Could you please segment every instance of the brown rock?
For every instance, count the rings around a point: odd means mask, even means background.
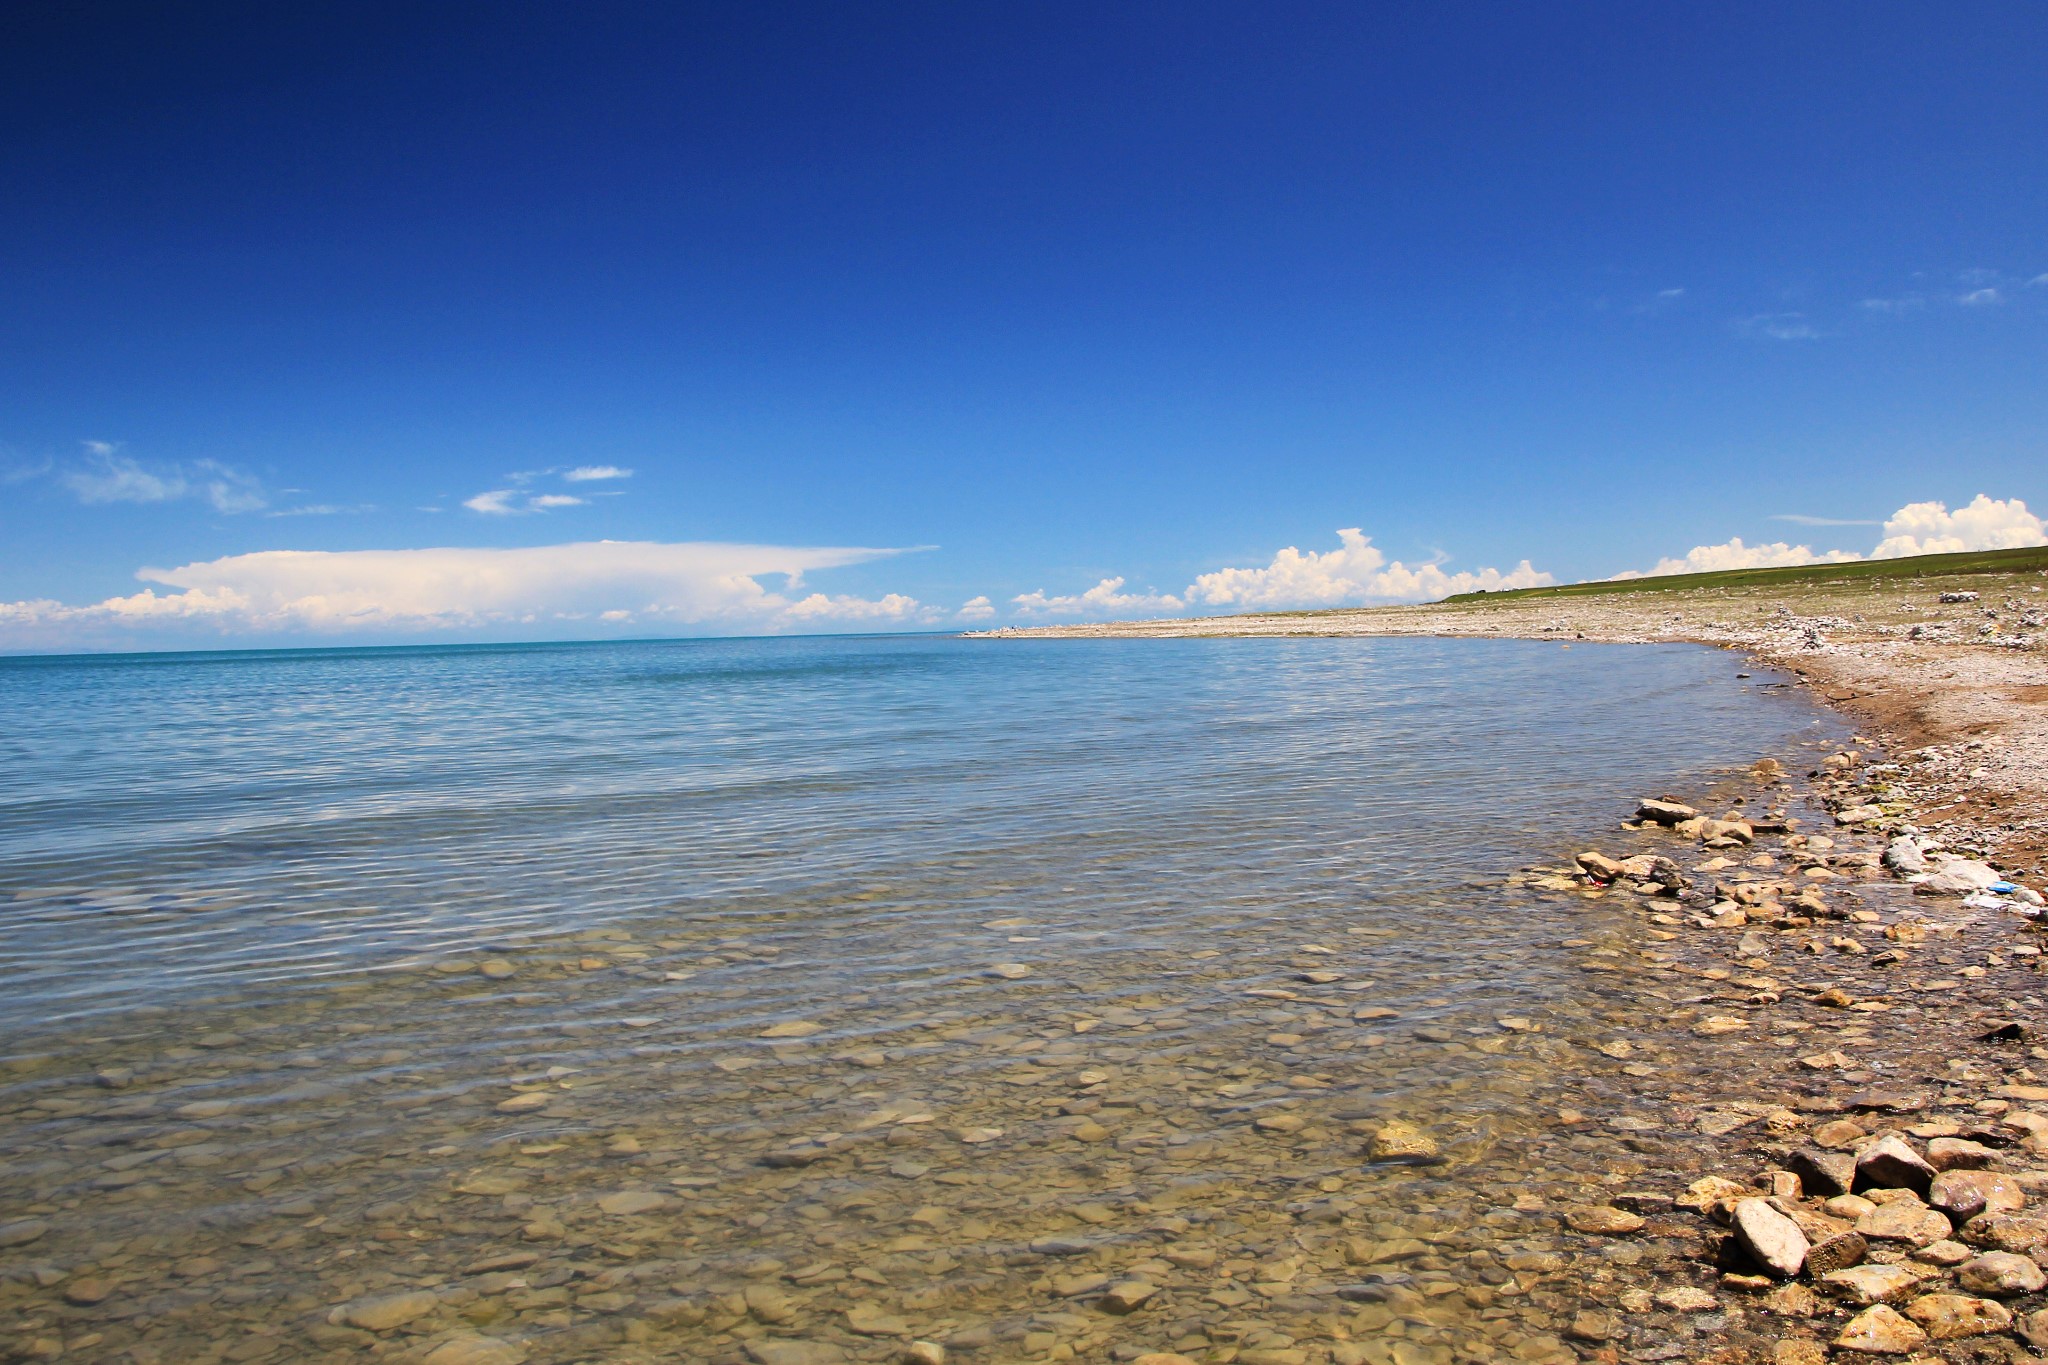
[[[1903,1242],[1917,1247],[1949,1237],[1953,1229],[1947,1216],[1914,1200],[1899,1200],[1881,1206],[1857,1221],[1855,1231],[1869,1240]]]
[[[1964,1223],[1959,1235],[1961,1241],[1980,1248],[2024,1254],[2048,1242],[2048,1221],[2008,1214],[1983,1213]]]
[[[1959,1220],[1964,1220],[1982,1213],[2008,1213],[2026,1208],[2026,1193],[2016,1181],[2005,1175],[1979,1169],[1950,1169],[1937,1175],[1929,1188],[1927,1203]]]
[[[1860,1266],[1826,1273],[1820,1277],[1820,1286],[1824,1292],[1854,1305],[1867,1305],[1899,1301],[1911,1295],[1921,1284],[1923,1276],[1903,1266],[1881,1264]]]
[[[1936,1171],[1985,1169],[1997,1159],[1997,1153],[1992,1149],[1972,1140],[1956,1137],[1936,1137],[1929,1142],[1927,1148],[1927,1161]]]
[[[1936,1173],[1932,1167],[1900,1137],[1888,1134],[1858,1149],[1856,1160],[1858,1184],[1879,1188],[1905,1188],[1925,1193]]]
[[[1814,1130],[1813,1141],[1819,1148],[1838,1149],[1851,1147],[1868,1135],[1866,1130],[1851,1120],[1845,1119],[1836,1119],[1821,1124]]]
[[[1574,1231],[1596,1235],[1621,1235],[1637,1232],[1644,1226],[1645,1220],[1640,1216],[1609,1206],[1581,1206],[1566,1210],[1565,1221]]]
[[[1952,1294],[1932,1294],[1913,1300],[1905,1309],[1906,1315],[1922,1327],[1930,1338],[1940,1340],[1985,1335],[2006,1330],[2012,1323],[2012,1313],[2003,1305],[1988,1299]]]
[[[1731,1220],[1737,1240],[1758,1264],[1782,1280],[1796,1277],[1806,1261],[1809,1249],[1807,1238],[1795,1222],[1778,1211],[1761,1197],[1737,1201],[1731,1212]]]
[[[1850,1153],[1809,1147],[1794,1150],[1784,1158],[1785,1169],[1798,1176],[1805,1191],[1818,1198],[1850,1193],[1854,1185],[1856,1174],[1856,1161]]]
[[[1816,1277],[1861,1264],[1867,1255],[1868,1247],[1866,1239],[1858,1233],[1851,1231],[1830,1237],[1812,1246],[1806,1258],[1807,1271]]]
[[[2007,1252],[1990,1252],[1964,1264],[1956,1271],[1959,1285],[1974,1294],[2006,1296],[2039,1292],[2048,1282],[2048,1274],[2030,1257]]]
[[[428,1291],[418,1290],[397,1294],[359,1299],[340,1309],[340,1319],[348,1325],[372,1332],[390,1331],[435,1311],[439,1305],[438,1296]]]
[[[1826,1349],[1821,1342],[1808,1338],[1784,1338],[1774,1343],[1771,1358],[1772,1365],[1824,1365],[1827,1358]]]
[[[1836,1350],[1865,1354],[1902,1355],[1910,1353],[1927,1340],[1927,1333],[1916,1324],[1884,1304],[1867,1309],[1851,1320],[1835,1340]]]

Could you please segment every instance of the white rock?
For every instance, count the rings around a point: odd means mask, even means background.
[[[1737,1201],[1732,1210],[1732,1224],[1737,1237],[1752,1256],[1776,1276],[1786,1279],[1796,1277],[1804,1264],[1809,1248],[1808,1241],[1799,1226],[1760,1197]]]

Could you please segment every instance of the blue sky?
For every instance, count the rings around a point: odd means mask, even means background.
[[[2038,540],[2048,457],[2047,9],[2030,1],[1974,5],[794,5],[9,5],[0,23],[0,605],[0,648],[126,647],[341,632],[358,639],[900,627],[1423,595],[1488,568],[1574,579],[1645,570],[1697,547],[1869,553],[1879,544]],[[1952,512],[1986,494],[1975,520],[1816,526],[1773,517],[1880,523],[1926,501]]]

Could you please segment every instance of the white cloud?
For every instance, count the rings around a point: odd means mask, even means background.
[[[1884,538],[1873,552],[1873,558],[1890,558],[1924,554],[2016,548],[2048,544],[2048,525],[2030,513],[2021,499],[1997,500],[1980,493],[1968,504],[1951,513],[1941,501],[1913,503],[1899,509],[1884,525]]]
[[[2028,287],[2048,287],[2048,273],[2044,273],[2034,277],[2027,281]]]
[[[1122,592],[1125,578],[1113,577],[1100,580],[1095,586],[1080,594],[1050,596],[1040,589],[1011,599],[1020,615],[1101,615],[1182,610],[1185,605],[1181,599],[1170,594]]]
[[[1304,552],[1293,546],[1280,550],[1266,566],[1224,569],[1201,575],[1180,594],[1125,593],[1123,577],[1106,578],[1081,594],[1053,596],[1041,590],[1012,599],[1021,615],[1094,615],[1178,612],[1197,606],[1268,610],[1431,600],[1462,592],[1545,586],[1556,580],[1525,561],[1508,572],[1493,568],[1448,573],[1436,561],[1412,566],[1389,560],[1358,528],[1339,530],[1339,546],[1333,550]]]
[[[1859,553],[1835,550],[1819,554],[1806,545],[1795,546],[1782,542],[1748,546],[1738,537],[1721,544],[1694,547],[1682,558],[1664,558],[1648,571],[1627,571],[1613,576],[1616,581],[1643,577],[1856,561],[1862,558]]]
[[[899,553],[889,549],[599,541],[514,549],[447,548],[379,551],[268,551],[139,572],[136,577],[155,586],[81,607],[46,601],[0,603],[0,622],[24,643],[125,625],[201,625],[223,634],[475,629],[506,626],[545,635],[588,622],[651,626],[708,625],[756,631],[873,622],[929,622],[939,615],[910,597],[892,593],[876,599],[818,593],[792,598],[805,573],[867,562]],[[784,592],[772,591],[757,580],[770,575],[785,579]]]
[[[979,595],[965,602],[956,614],[964,621],[976,621],[985,620],[996,615],[996,610],[990,599],[985,595]]]
[[[1979,493],[1973,501],[1951,513],[1940,500],[1908,504],[1882,523],[1884,536],[1868,557],[1875,559],[2048,545],[2048,523],[2029,513],[2022,499],[1998,500]],[[1663,558],[1649,571],[1628,571],[1614,576],[1616,580],[1687,573],[1852,562],[1866,558],[1855,551],[1835,550],[1819,553],[1807,546],[1779,542],[1748,546],[1738,537],[1722,544],[1693,547],[1683,558]],[[1874,525],[1878,523],[1784,514],[1772,519],[1817,526]]]
[[[517,488],[487,490],[463,501],[462,506],[477,513],[494,516],[508,516],[547,511],[565,507],[587,505],[586,498],[560,493],[532,494]]]
[[[580,482],[627,479],[633,476],[634,470],[610,465],[582,466],[565,470],[561,476],[566,482]]]
[[[462,505],[470,510],[487,515],[509,515],[518,510],[509,505],[511,499],[519,495],[515,489],[501,489],[483,492],[465,500]]]
[[[1549,574],[1537,571],[1526,559],[1510,572],[1489,568],[1474,572],[1446,573],[1437,562],[1411,566],[1388,559],[1358,528],[1339,530],[1339,548],[1324,552],[1302,552],[1294,546],[1283,549],[1264,568],[1230,568],[1199,576],[1186,592],[1189,602],[1262,609],[1342,605],[1376,602],[1429,600],[1461,592],[1543,586],[1555,581]]]
[[[1974,290],[1959,297],[1958,302],[1966,306],[1981,306],[1994,305],[2003,301],[2002,296],[1997,288],[1986,287]]]

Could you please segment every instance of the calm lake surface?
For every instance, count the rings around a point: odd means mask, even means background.
[[[86,1359],[352,1359],[395,1342],[452,1360],[889,1360],[911,1335],[949,1342],[960,1359],[1089,1359],[1177,1345],[1207,1359],[1570,1360],[1539,1272],[1502,1267],[1551,1254],[1538,1208],[1614,1158],[1596,1139],[1550,1140],[1537,1115],[1575,1083],[1576,1047],[1618,1023],[1576,964],[1625,926],[1602,907],[1506,886],[1506,874],[1610,831],[1638,795],[1704,790],[1754,760],[1840,735],[1818,710],[1706,649],[1447,640],[980,641],[902,637],[0,659],[0,1219],[23,1219],[0,1309]],[[1441,1166],[1361,1167],[1361,1133],[1394,1116],[1439,1135]],[[1136,1312],[1101,1310],[1101,1284],[1135,1277],[1156,1290]],[[1379,1299],[1329,1297],[1379,1253]],[[398,1324],[352,1306],[415,1295]]]

